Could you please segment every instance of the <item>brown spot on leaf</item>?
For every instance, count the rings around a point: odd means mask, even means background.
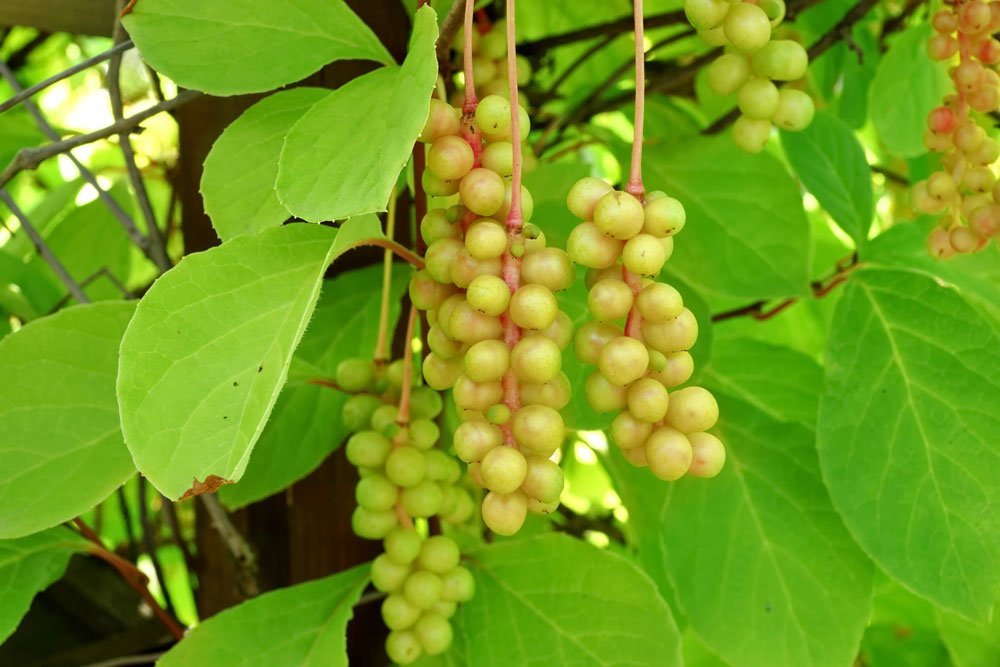
[[[195,477],[193,481],[192,487],[183,494],[179,499],[182,500],[198,495],[206,493],[213,493],[218,490],[221,486],[234,483],[215,475],[210,475],[202,482],[198,481]]]

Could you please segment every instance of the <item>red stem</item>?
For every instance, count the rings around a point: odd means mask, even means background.
[[[633,295],[633,304],[627,317],[624,332],[626,336],[641,340],[641,330],[642,318],[638,308],[638,296],[642,288],[642,280],[640,276],[629,271],[623,266],[622,271],[623,280],[632,289]]]
[[[463,110],[465,114],[474,113],[478,102],[474,83],[473,72],[472,37],[474,8],[475,0],[466,0],[463,31],[463,55],[465,95],[465,104]]]
[[[644,130],[645,68],[643,7],[643,0],[634,0],[635,48],[635,93],[634,134],[632,150],[630,176],[626,191],[642,201],[644,193],[644,187],[642,177],[642,147]]]

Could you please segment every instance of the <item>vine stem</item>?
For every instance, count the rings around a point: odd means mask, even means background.
[[[386,248],[383,255],[383,265],[382,286],[378,332],[375,346],[374,359],[376,365],[383,364],[389,359],[387,341],[390,313],[393,249]],[[388,239],[393,240],[395,232],[396,212],[396,190],[394,187],[391,192],[387,214],[385,234]]]
[[[511,249],[517,244],[522,244],[523,213],[521,196],[523,161],[521,140],[516,55],[516,41],[515,0],[507,0],[507,23],[506,27],[507,53],[507,64],[510,99],[513,160],[510,209],[506,221],[508,236],[508,247],[502,258],[502,275],[512,295],[520,286],[520,260],[512,254]],[[507,370],[502,380],[504,403],[512,414],[520,410],[519,384],[512,370]],[[511,350],[521,338],[522,332],[510,317],[508,312],[501,317],[505,343]],[[502,426],[505,444],[509,446],[516,445],[509,422]]]
[[[643,0],[634,0],[635,82],[634,130],[629,181],[625,190],[641,202],[644,202],[644,188],[642,176],[642,152],[644,133],[645,77],[644,26],[643,15]],[[624,334],[632,338],[641,339],[641,328],[642,318],[638,308],[638,296],[642,288],[641,277],[631,272],[623,264],[622,271],[623,279],[633,292],[633,304],[627,317]]]
[[[412,342],[414,338],[418,309],[411,305],[407,322],[404,346],[404,357],[403,380],[396,421],[399,426],[404,427],[409,424],[413,376],[413,358]]]
[[[473,20],[475,0],[466,0],[463,29],[463,56],[465,96],[465,102],[463,110],[465,114],[474,113],[478,102],[474,83],[473,70],[472,42]]]
[[[643,0],[634,0],[635,72],[635,99],[633,144],[632,148],[630,176],[626,191],[642,201],[644,193],[644,188],[642,178],[642,149],[644,130],[645,74],[644,28],[643,21]]]
[[[422,257],[408,248],[390,239],[384,238],[370,238],[358,241],[344,248],[344,252],[358,247],[367,246],[374,246],[387,249],[409,263],[418,270],[424,268],[425,264]]]
[[[159,605],[149,590],[147,584],[148,580],[145,574],[131,563],[113,553],[106,548],[100,538],[81,518],[77,517],[72,521],[82,535],[93,544],[91,552],[115,568],[124,581],[140,595],[167,630],[177,640],[183,639],[186,630]]]

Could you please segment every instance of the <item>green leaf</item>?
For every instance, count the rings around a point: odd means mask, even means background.
[[[122,341],[118,388],[123,433],[138,468],[163,493],[174,500],[186,494],[213,490],[222,483],[239,479],[284,383],[291,359],[315,306],[325,269],[340,250],[332,228],[294,223],[236,239],[207,251],[188,256],[155,283],[140,303]]]
[[[348,434],[340,419],[346,394],[307,383],[312,379],[332,377],[340,361],[350,357],[371,358],[377,335],[380,303],[375,288],[381,283],[381,265],[344,273],[325,284],[314,315],[293,359],[288,381],[257,444],[243,477],[237,484],[223,486],[219,491],[220,499],[231,508],[241,507],[277,492],[311,472],[331,452],[338,448]],[[399,298],[406,287],[410,271],[398,265],[394,272],[392,296],[390,303],[390,328],[399,315]]]
[[[932,62],[927,52],[927,42],[933,32],[929,22],[922,22],[899,35],[879,64],[871,89],[870,107],[872,121],[881,140],[891,152],[901,157],[915,157],[926,152],[923,142],[927,114],[939,104],[952,87],[945,64]]]
[[[871,172],[862,147],[854,133],[845,123],[831,113],[820,111],[809,127],[800,132],[781,132],[782,144],[789,161],[807,188],[838,225],[861,246],[865,243],[874,213]]]
[[[14,540],[0,540],[0,643],[4,642],[15,630],[28,609],[34,596],[61,577],[72,555],[76,552],[87,551],[89,544],[85,539],[65,527],[58,527]]]
[[[819,448],[825,480],[837,508],[860,545],[888,573],[910,589],[944,607],[969,617],[985,619],[1000,590],[1000,452],[996,447],[1000,439],[1000,338],[992,326],[954,291],[923,275],[901,271],[871,269],[855,272],[837,310],[827,352],[827,374],[819,415]]]
[[[135,472],[120,432],[114,385],[118,363],[118,345],[135,308],[135,303],[105,302],[68,308],[46,318],[36,320],[0,341],[0,366],[9,382],[0,383],[0,506],[0,538],[21,537],[74,518],[102,501]]]
[[[811,427],[815,426],[822,381],[822,370],[814,359],[793,349],[749,338],[737,338],[725,341],[716,347],[710,365],[705,373],[703,382],[749,404],[775,420],[787,422],[800,422]]]
[[[741,300],[806,294],[809,274],[809,229],[798,188],[782,165],[770,154],[748,155],[734,146],[729,136],[697,139],[681,144],[647,146],[644,170],[648,190],[663,190],[683,203],[687,213],[687,225],[675,239],[675,251],[669,263],[670,269],[711,297],[713,293]]]
[[[231,0],[221,3],[192,0],[141,0],[122,21],[145,60],[154,68],[174,80],[179,86],[201,90],[214,95],[232,95],[270,90],[303,79],[331,61],[349,59],[392,63],[391,56],[364,22],[341,0],[328,0],[319,4],[308,0]]]
[[[425,7],[417,13],[409,53],[402,67],[385,67],[353,80],[310,108],[287,134],[281,153],[276,187],[279,200],[294,215],[313,222],[341,219],[384,210],[397,176],[407,163],[415,141],[427,118],[430,98],[437,78],[435,47],[437,28],[434,11]]]
[[[1000,612],[1000,605],[994,608],[993,622],[985,624],[971,624],[965,619],[953,614],[939,611],[937,620],[940,632],[955,667],[978,667],[1000,664]]]
[[[669,608],[657,592],[654,583],[626,558],[561,534],[547,534],[528,539],[496,543],[469,554],[477,586],[475,598],[461,606],[454,620],[455,644],[449,653],[451,663],[478,667],[508,667],[515,665],[653,665],[668,667],[680,666],[680,637]]]
[[[936,627],[934,607],[925,600],[911,593],[880,572],[877,581],[872,614],[862,642],[859,661],[871,666],[940,667],[951,667],[945,646]]]
[[[192,630],[156,663],[161,667],[268,667],[283,665],[302,667],[333,667],[347,665],[346,642],[346,625],[353,615],[353,606],[368,582],[369,566],[364,564],[329,577],[263,594],[213,616]]]
[[[627,509],[641,560],[663,590],[672,590],[691,627],[709,648],[735,667],[825,666],[840,667],[853,662],[870,609],[872,568],[843,526],[822,486],[814,446],[814,432],[801,424],[780,423],[753,406],[719,392],[720,416],[718,430],[727,447],[727,463],[721,474],[712,480],[683,479],[670,485],[656,479],[646,470],[631,467],[616,451],[609,464]]]
[[[201,190],[206,210],[219,237],[224,241],[242,234],[250,234],[279,225],[291,215],[280,203],[274,189],[278,171],[278,160],[285,137],[295,122],[316,103],[331,93],[328,89],[300,87],[276,93],[253,105],[228,127],[215,142],[205,161],[201,182]]]

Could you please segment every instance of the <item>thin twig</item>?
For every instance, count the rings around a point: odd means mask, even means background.
[[[227,511],[222,506],[217,497],[212,494],[200,494],[199,497],[208,513],[212,522],[233,558],[238,568],[237,580],[242,593],[248,596],[253,596],[259,594],[259,585],[257,581],[258,567],[255,553],[244,537],[233,524]]]
[[[134,562],[137,561],[139,553],[133,529],[131,511],[128,505],[128,500],[125,494],[125,487],[122,486],[117,489],[116,494],[127,540],[129,559]]]
[[[72,66],[28,88],[23,89],[12,97],[0,103],[0,113],[4,112],[36,94],[69,77],[112,58],[115,54],[120,54],[134,46],[129,39],[116,44],[110,49]]]
[[[177,641],[184,637],[185,630],[176,620],[161,607],[149,590],[147,577],[131,563],[123,559],[107,549],[97,534],[79,517],[72,521],[82,535],[94,545],[91,550],[92,554],[100,558],[115,568],[124,581],[139,594],[164,626]]]
[[[0,188],[0,198],[7,206],[17,219],[42,259],[47,263],[69,292],[79,303],[88,303],[89,301],[81,286],[77,283],[64,266],[47,245],[27,216],[17,205],[13,199],[5,189]]]
[[[455,0],[442,22],[436,47],[436,52],[439,65],[439,70],[446,79],[450,77],[451,62],[450,55],[451,45],[454,38],[462,24],[465,0]]]
[[[68,148],[65,152],[83,179],[96,190],[99,199],[121,223],[132,243],[152,259],[148,252],[148,242],[139,231],[131,217],[105,189],[101,186],[96,177]],[[38,106],[31,100],[24,100],[24,105],[42,133],[55,142],[59,142],[61,136],[48,122]],[[20,83],[8,65],[0,59],[0,73],[16,92],[23,90]],[[14,169],[7,178],[7,168],[0,176],[0,188],[22,169]],[[21,149],[10,166],[15,166],[20,155],[27,150],[45,150],[41,149]]]
[[[621,33],[610,33],[596,41],[574,61],[564,69],[551,85],[548,92],[547,97],[554,97],[561,85],[589,59],[617,39]]]
[[[149,664],[153,664],[166,654],[162,651],[154,653],[125,656],[110,659],[94,663],[90,663],[83,667],[128,667],[136,665]]]
[[[144,476],[138,476],[138,505],[140,525],[144,550],[149,558],[160,586],[167,610],[171,615],[176,616],[176,612],[169,592],[165,575],[159,559],[155,537],[148,517],[148,482]]]
[[[749,317],[760,321],[772,318],[800,301],[800,297],[789,297],[766,309],[767,300],[759,300],[744,306],[714,314],[711,319],[714,323],[740,317]],[[859,258],[856,252],[838,262],[835,271],[825,280],[813,281],[810,285],[811,296],[816,299],[822,299],[837,287],[845,282],[849,274],[859,266]]]
[[[141,213],[146,224],[146,235],[150,257],[162,273],[167,271],[171,266],[165,247],[142,175],[137,164],[129,130],[118,133],[119,144],[131,185]],[[108,91],[114,122],[122,121],[124,117],[124,106],[121,93],[120,76],[122,53],[113,54],[109,62],[107,77]],[[125,38],[125,32],[120,20],[116,18],[113,30],[113,40],[121,44]]]
[[[384,364],[389,360],[388,339],[392,286],[392,276],[393,254],[392,250],[387,248],[383,254],[383,270],[378,332],[374,352],[374,360],[376,364]],[[396,191],[393,187],[389,200],[386,221],[385,234],[387,238],[393,239],[395,234],[395,227],[397,203]]]
[[[0,186],[4,185],[23,170],[35,169],[48,158],[71,151],[75,148],[117,135],[124,131],[133,131],[145,120],[160,113],[174,109],[202,95],[200,91],[186,90],[172,98],[105,127],[85,134],[76,135],[41,147],[21,149],[12,161],[0,174]]]
[[[134,296],[127,288],[110,270],[107,266],[103,266],[78,284],[84,289],[93,283],[99,278],[104,277],[115,286],[126,300],[134,298]],[[56,312],[67,305],[72,296],[68,294],[61,299],[49,310],[49,314]]]
[[[189,545],[184,538],[177,513],[175,504],[167,497],[159,494],[160,503],[170,529],[173,540],[180,550],[189,573],[194,571],[194,558]]]
[[[888,180],[904,186],[909,186],[911,181],[904,175],[882,166],[876,165],[870,165],[871,172],[884,176]]]
[[[533,55],[543,53],[553,48],[606,35],[618,35],[632,31],[634,26],[633,17],[629,15],[612,21],[550,36],[518,45],[519,52],[523,55]],[[651,16],[646,19],[646,27],[652,29],[666,26],[686,23],[686,18],[683,11],[672,11]]]

